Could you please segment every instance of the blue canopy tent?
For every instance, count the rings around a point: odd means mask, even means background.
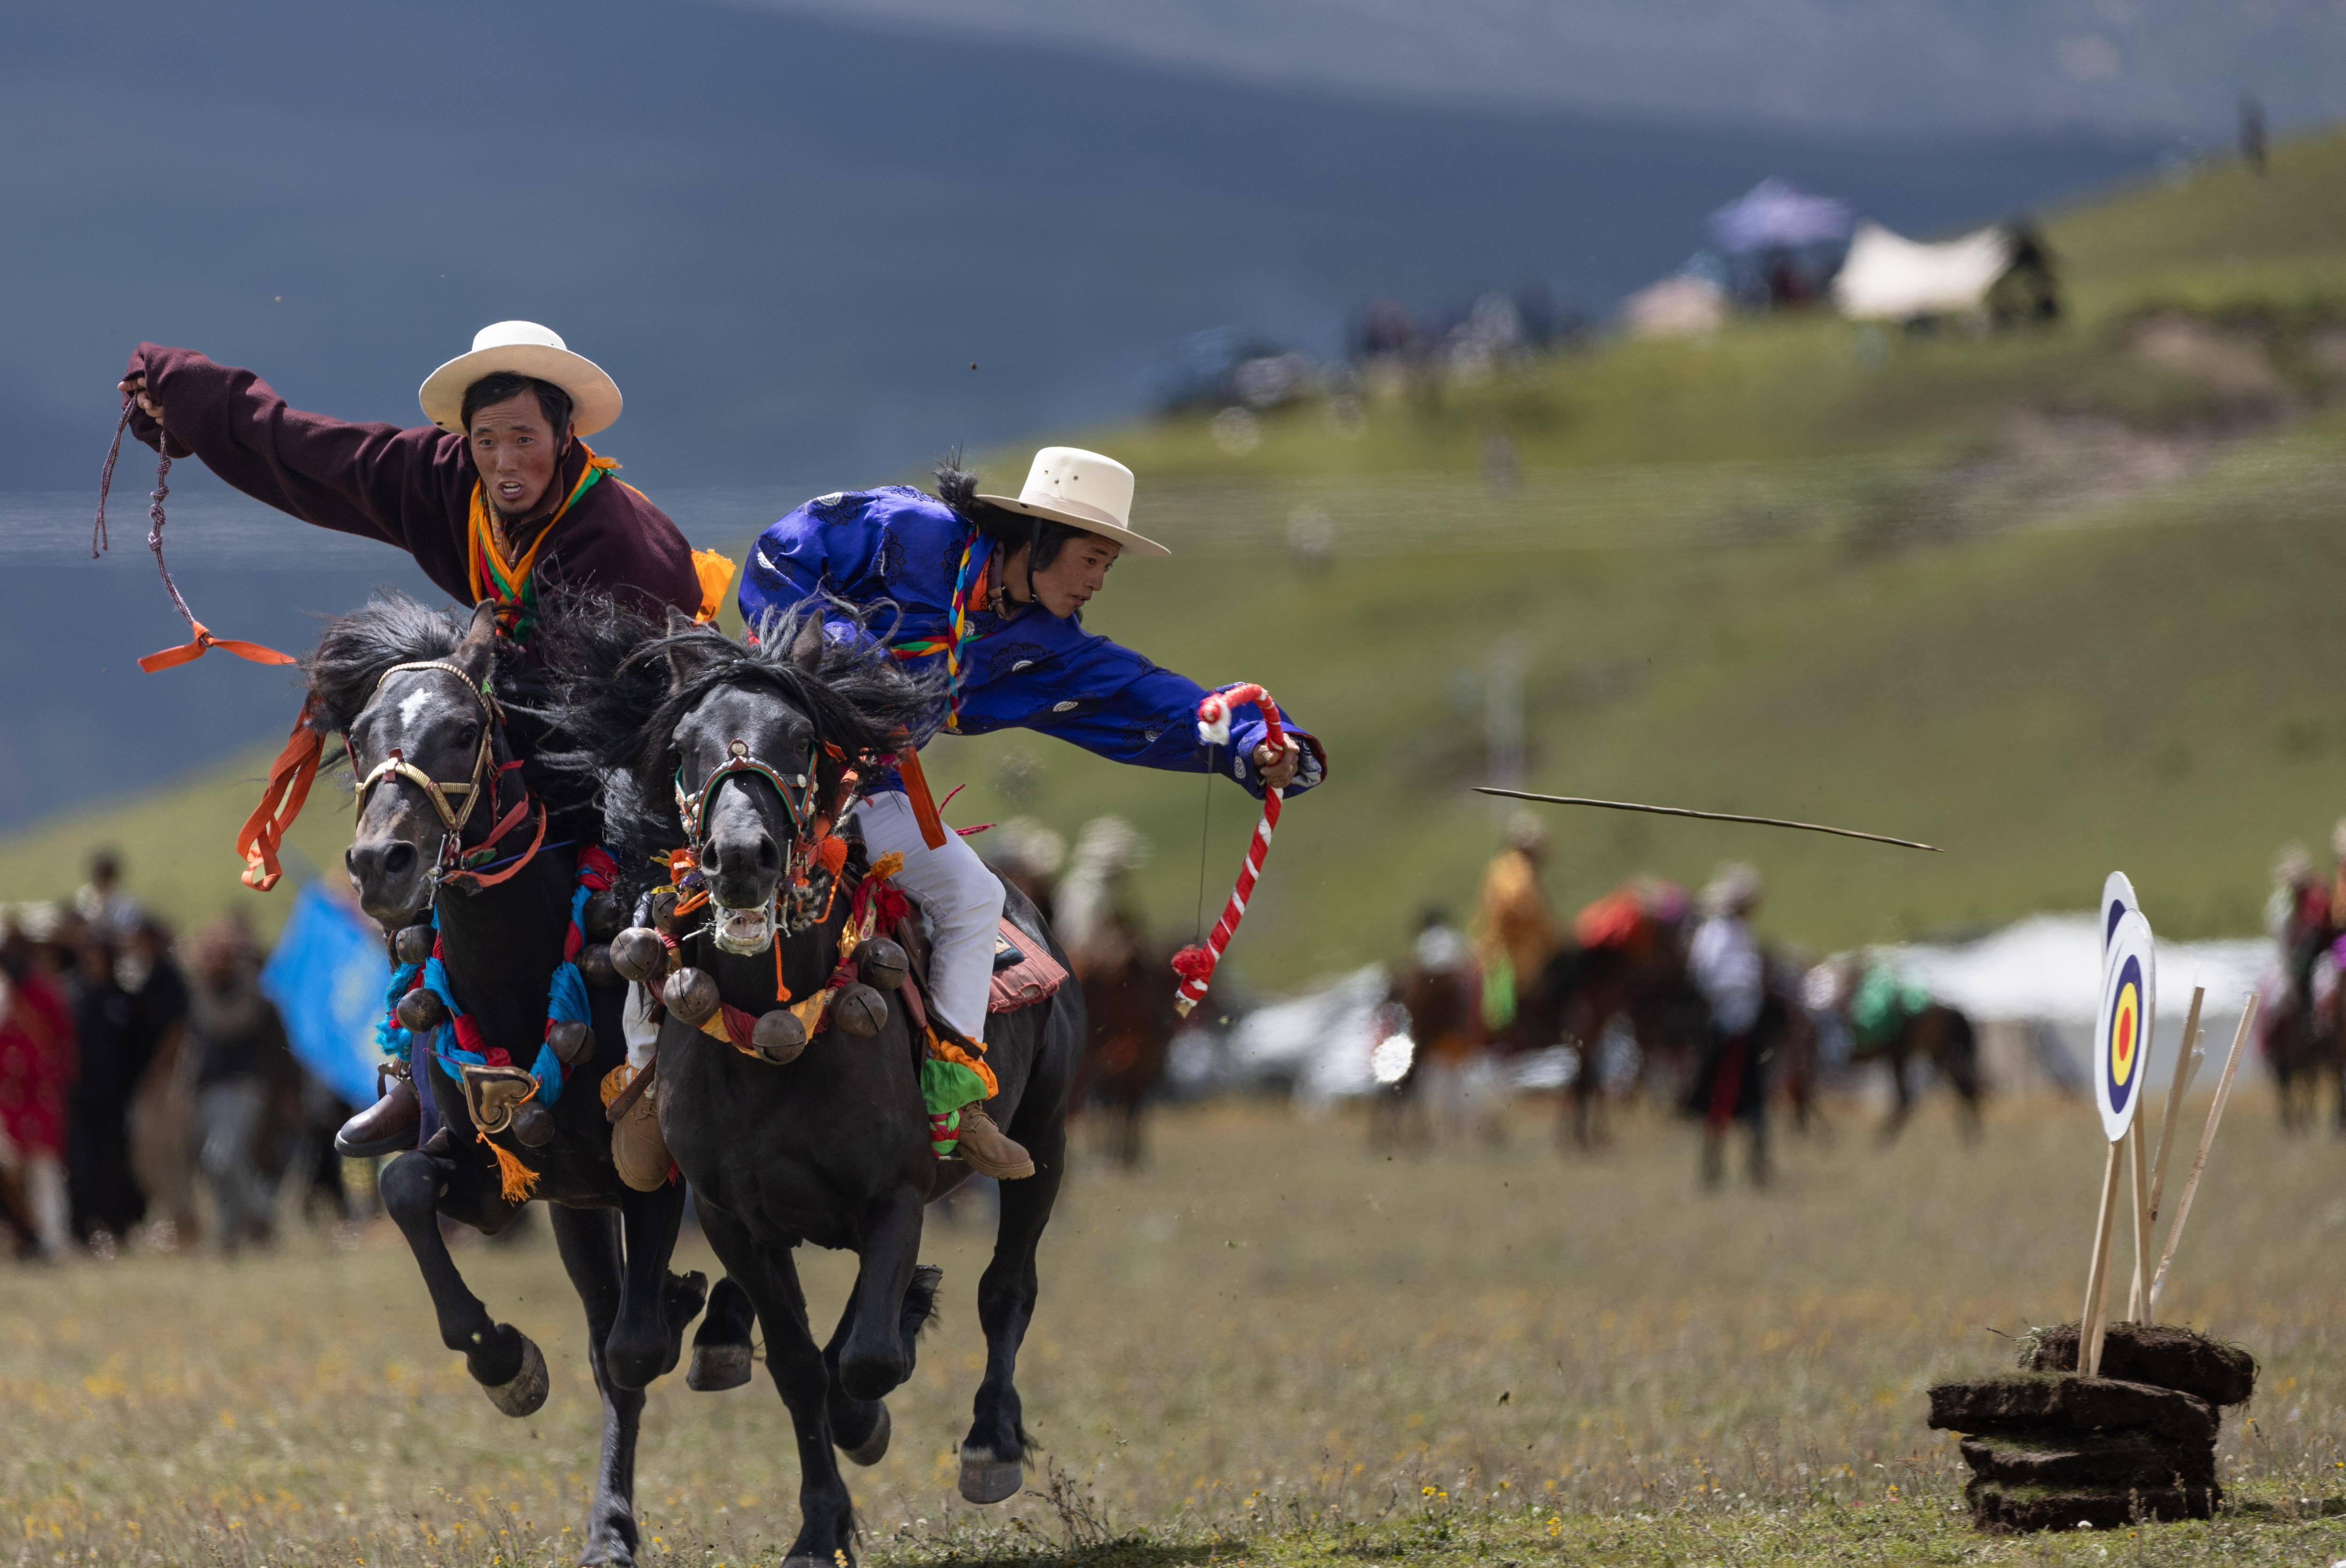
[[[1742,197],[1710,213],[1708,222],[1710,238],[1729,261],[1730,291],[1739,300],[1752,305],[1796,305],[1821,296],[1840,265],[1854,231],[1855,214],[1845,201],[1806,192],[1780,178],[1770,176]]]

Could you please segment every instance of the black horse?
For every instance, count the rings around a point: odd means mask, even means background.
[[[859,985],[841,993],[809,1037],[781,1023],[778,979],[802,1005],[833,978],[864,867],[860,844],[831,878],[799,879],[839,809],[935,711],[935,689],[862,641],[827,640],[817,615],[770,620],[746,647],[709,629],[678,628],[612,677],[578,682],[563,720],[613,770],[607,811],[639,866],[654,852],[688,846],[712,898],[708,925],[671,922],[684,968],[669,977],[653,1089],[662,1131],[725,1268],[702,1333],[740,1338],[751,1310],[763,1328],[770,1371],[794,1422],[801,1474],[802,1525],[788,1554],[791,1568],[832,1568],[854,1550],[852,1502],[831,1450],[868,1465],[885,1453],[891,1429],[882,1398],[912,1374],[917,1330],[931,1314],[940,1272],[917,1263],[924,1206],[961,1184],[966,1167],[934,1157],[917,1075],[925,1048],[907,1017],[921,985],[916,974],[887,995]],[[988,1110],[1034,1156],[1037,1175],[1003,1184],[996,1247],[977,1292],[989,1357],[961,1454],[960,1491],[973,1502],[1000,1502],[1019,1491],[1028,1442],[1013,1372],[1037,1297],[1036,1249],[1065,1171],[1066,1104],[1084,1033],[1080,993],[1065,984],[1049,1002],[993,1018],[985,1055],[1001,1085]],[[818,1346],[791,1254],[801,1242],[857,1253],[860,1273],[835,1332]],[[711,982],[725,1003],[760,1020],[754,1054],[686,1021],[683,993]],[[1007,907],[1023,932],[1057,952],[1033,906],[1013,889]],[[884,954],[896,982],[903,955],[892,942],[866,942],[859,957]],[[614,950],[620,958],[653,937],[631,931]]]
[[[498,639],[488,606],[466,620],[392,596],[330,623],[308,666],[310,721],[320,732],[343,734],[352,771],[364,784],[347,866],[365,911],[398,935],[395,948],[426,941],[434,912],[449,989],[489,1044],[527,1065],[546,1036],[549,983],[565,956],[581,840],[592,841],[599,824],[590,802],[563,795],[564,776],[514,759],[546,744],[541,731],[515,736],[546,694],[541,667]],[[632,1505],[634,1453],[645,1386],[677,1362],[683,1329],[701,1308],[704,1279],[668,1272],[685,1197],[678,1185],[642,1194],[621,1184],[612,1164],[598,1079],[624,1055],[620,990],[591,985],[592,1033],[550,1113],[550,1139],[534,1147],[518,1139],[524,1122],[495,1134],[496,1145],[534,1176],[534,1196],[548,1199],[560,1256],[588,1315],[590,1362],[604,1407],[604,1436],[583,1561],[631,1563],[639,1540]],[[422,1268],[444,1339],[505,1414],[528,1416],[545,1401],[548,1379],[540,1349],[517,1329],[496,1321],[454,1267],[439,1226],[444,1216],[494,1236],[521,1211],[448,1064],[418,1044],[416,1066],[441,1125],[420,1148],[396,1156],[381,1174],[380,1194]],[[480,848],[507,820],[515,824],[488,850],[498,859],[450,875],[461,851]]]

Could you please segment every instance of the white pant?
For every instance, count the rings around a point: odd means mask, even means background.
[[[933,944],[930,993],[936,1014],[972,1042],[984,1042],[997,928],[1005,910],[1005,886],[964,840],[949,831],[946,845],[932,850],[924,842],[907,796],[896,791],[872,796],[855,811],[872,859],[895,850],[905,857],[897,884],[920,901],[927,913]]]

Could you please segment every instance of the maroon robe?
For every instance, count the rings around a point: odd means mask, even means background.
[[[462,605],[475,601],[468,572],[468,518],[477,474],[464,436],[429,426],[403,430],[387,423],[347,423],[292,409],[251,372],[217,364],[195,351],[141,343],[125,374],[145,376],[148,395],[163,408],[173,458],[194,454],[228,484],[255,499],[313,524],[383,542],[409,552],[430,579]],[[702,595],[688,542],[671,520],[641,494],[607,474],[577,498],[541,552],[532,575],[541,584],[591,587],[630,599],[654,615],[666,605],[695,615]],[[574,442],[536,515],[506,528],[522,552],[583,473],[587,456]],[[131,431],[148,446],[157,446],[159,427],[142,412],[133,412]]]

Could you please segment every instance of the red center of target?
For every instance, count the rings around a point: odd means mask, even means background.
[[[2118,1001],[2112,1028],[2110,1069],[2113,1083],[2122,1085],[2128,1082],[2136,1053],[2138,1004],[2137,993],[2133,986],[2129,985],[2124,989]]]

